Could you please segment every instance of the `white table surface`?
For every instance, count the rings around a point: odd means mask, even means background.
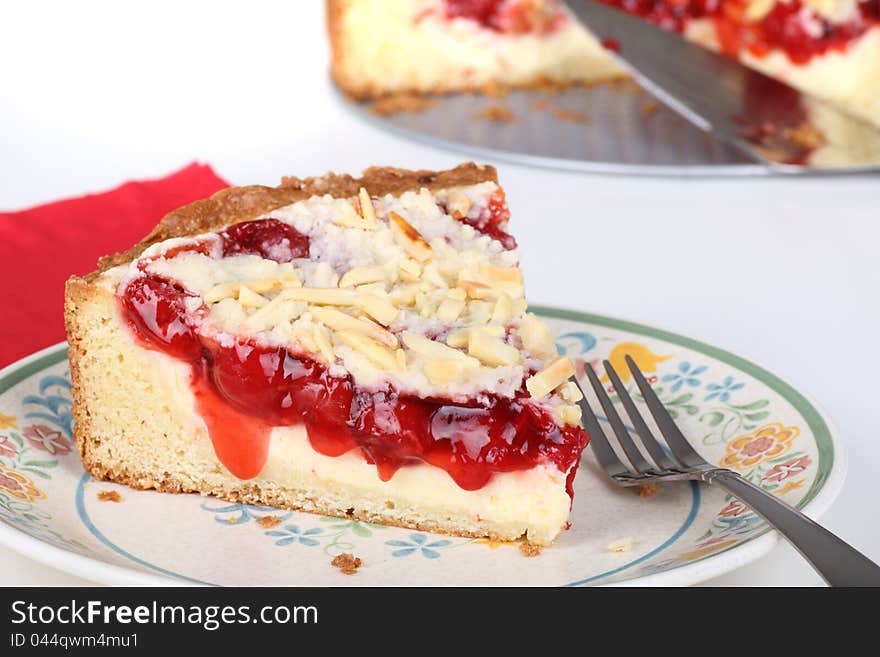
[[[704,179],[612,177],[536,169],[495,162],[506,187],[532,302],[626,317],[718,344],[766,366],[814,397],[841,431],[849,453],[849,472],[841,495],[822,521],[827,527],[880,562],[880,525],[875,521],[880,461],[880,406],[874,380],[880,370],[880,210],[880,177],[792,179]],[[468,158],[463,155],[422,146],[371,128],[349,112],[334,95],[326,76],[327,62],[321,0],[277,2],[194,3],[16,3],[5,8],[0,31],[0,210],[13,210],[53,199],[108,189],[127,179],[163,176],[196,159],[210,164],[231,182],[276,184],[282,174],[310,175],[332,170],[354,173],[374,163],[437,170]],[[717,585],[819,585],[821,581],[789,545],[780,542],[764,559],[708,582]],[[7,552],[0,561],[0,585],[84,585],[83,580]]]

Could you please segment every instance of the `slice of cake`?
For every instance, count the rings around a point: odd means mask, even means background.
[[[73,387],[76,443],[86,468],[94,477],[167,492],[197,492],[248,503],[283,507],[461,535],[547,544],[566,526],[575,472],[588,437],[581,427],[571,361],[558,356],[549,328],[527,309],[515,240],[507,231],[508,209],[493,168],[466,164],[445,172],[371,168],[359,179],[344,175],[285,180],[280,187],[235,187],[169,214],[144,241],[124,253],[103,259],[97,272],[68,280],[65,309]]]
[[[623,71],[604,53],[604,49],[568,13],[560,0],[328,0],[328,24],[332,53],[332,75],[336,83],[350,96],[361,99],[404,93],[428,94],[489,89],[600,82],[625,77]]]
[[[680,31],[689,39],[733,57],[754,68],[786,82],[802,91],[833,103],[852,114],[880,125],[880,0],[685,0],[601,0],[654,22],[663,28]]]

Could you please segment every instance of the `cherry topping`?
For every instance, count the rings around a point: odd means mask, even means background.
[[[240,254],[256,255],[279,262],[289,262],[295,259],[308,257],[310,244],[308,236],[301,234],[293,227],[277,219],[270,218],[244,222],[232,225],[220,233],[224,256]]]
[[[581,428],[559,428],[547,412],[532,404],[523,390],[516,399],[492,398],[486,404],[470,405],[401,395],[391,390],[366,391],[358,388],[349,377],[332,376],[326,367],[310,358],[290,353],[285,347],[262,345],[249,338],[222,345],[198,332],[199,318],[207,309],[181,286],[141,269],[142,275],[130,281],[119,297],[123,313],[137,337],[149,346],[192,365],[192,385],[199,412],[206,422],[217,456],[237,478],[257,477],[267,458],[269,434],[273,426],[304,424],[313,449],[328,456],[339,456],[357,448],[367,461],[376,465],[380,478],[388,481],[400,467],[424,461],[444,469],[466,491],[484,487],[494,472],[528,469],[547,460],[566,472],[576,463],[589,438]],[[238,223],[201,242],[181,247],[208,255],[219,237],[223,255],[252,254],[282,262],[309,256],[309,238],[277,218]],[[491,195],[487,207],[478,217],[462,219],[509,248],[517,246],[506,230],[509,213],[502,190]]]
[[[507,232],[507,224],[510,218],[510,214],[503,190],[498,189],[489,197],[487,209],[475,218],[465,216],[461,220],[486,235],[501,242],[505,249],[514,249],[517,245],[515,238]]]
[[[153,277],[138,277],[128,284],[122,296],[122,302],[129,322],[139,336],[152,347],[163,351],[177,358],[190,362],[200,358],[201,347],[195,332],[185,319],[189,316],[186,306],[187,293],[177,285]]]
[[[646,19],[668,30],[682,31],[687,23],[694,19],[707,18],[714,21],[722,52],[734,56],[745,49],[758,57],[778,48],[785,52],[791,61],[797,64],[805,64],[813,57],[833,50],[843,50],[871,26],[880,23],[880,0],[870,0],[858,3],[858,10],[852,19],[842,22],[832,22],[814,11],[804,12],[805,6],[803,0],[777,2],[769,12],[758,21],[749,21],[745,18],[746,0],[600,0]]]
[[[557,0],[541,3],[535,3],[524,0],[444,0],[446,15],[449,19],[460,18],[474,20],[483,27],[497,32],[517,34],[528,33],[544,33],[552,31],[565,21],[566,16]]]

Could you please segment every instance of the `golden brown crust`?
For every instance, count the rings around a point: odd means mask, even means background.
[[[85,333],[78,325],[82,307],[97,293],[97,289],[84,279],[73,277],[66,282],[65,289],[64,318],[69,347],[68,356],[72,386],[71,390],[73,402],[72,411],[74,418],[73,425],[74,429],[73,433],[74,443],[87,470],[90,459],[88,452],[89,442],[85,437],[93,434],[89,412],[83,394],[82,374],[80,364],[85,349],[83,344]]]
[[[355,196],[361,186],[374,196],[395,195],[425,187],[433,191],[447,187],[491,181],[498,182],[495,168],[470,162],[445,171],[411,170],[388,167],[372,167],[365,170],[359,179],[349,175],[329,173],[324,176],[301,179],[286,176],[278,187],[254,186],[234,187],[219,191],[210,197],[182,207],[167,214],[145,238],[125,252],[100,258],[97,271],[87,276],[85,280],[92,280],[97,274],[115,266],[129,262],[139,256],[149,246],[171,238],[191,236],[250,219],[315,195],[329,195],[342,198]]]

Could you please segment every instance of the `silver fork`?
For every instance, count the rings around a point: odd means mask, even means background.
[[[634,441],[593,369],[589,366],[584,369],[616,438],[631,466],[625,465],[618,457],[601,427],[597,417],[584,398],[579,403],[594,452],[600,465],[611,478],[620,485],[630,486],[653,482],[692,480],[718,485],[760,515],[798,550],[830,586],[880,586],[880,567],[846,543],[795,509],[745,479],[733,471],[711,465],[699,455],[685,438],[631,357],[626,356],[626,362],[647,405],[671,453],[667,452],[655,438],[614,369],[607,360],[603,362],[605,370],[651,461],[644,454]]]

